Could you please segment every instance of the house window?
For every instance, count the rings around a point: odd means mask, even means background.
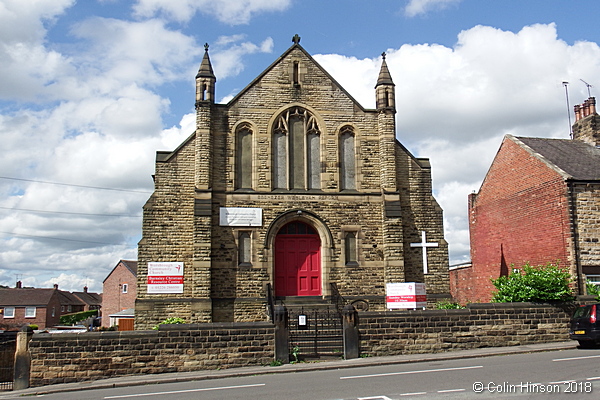
[[[54,317],[55,317],[55,311],[56,311],[55,307],[52,307],[52,309],[51,316]]]
[[[239,265],[251,265],[251,237],[249,232],[240,232],[238,239],[238,251]]]
[[[347,265],[358,265],[357,261],[356,236],[356,232],[346,232],[344,239],[344,243],[345,263]]]
[[[73,306],[69,305],[67,307],[67,312],[72,312],[72,307]]]
[[[245,124],[237,129],[236,134],[236,188],[241,189],[252,189],[252,170],[253,166],[252,157],[252,132],[249,125]]]
[[[355,176],[355,137],[353,129],[348,126],[342,127],[340,138],[340,185],[342,190],[352,190],[356,189]]]
[[[123,285],[122,283],[122,293],[124,294],[128,293],[128,284],[124,283]]]
[[[15,314],[15,307],[4,307],[4,318],[14,318]]]
[[[275,188],[284,189],[320,189],[320,132],[315,117],[307,111],[301,108],[293,108],[280,115],[276,121],[273,136],[273,182]]]
[[[25,307],[25,318],[35,318],[36,316],[36,307],[27,306],[29,307]]]

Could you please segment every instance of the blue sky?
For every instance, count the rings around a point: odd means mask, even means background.
[[[228,101],[290,47],[293,34],[301,35],[301,45],[365,107],[374,107],[374,84],[384,50],[397,92],[397,138],[417,156],[431,158],[435,195],[445,211],[445,229],[453,264],[469,259],[466,195],[478,189],[504,135],[569,138],[564,81],[568,81],[570,106],[585,101],[588,91],[581,79],[595,86],[600,85],[599,2],[591,0],[572,2],[556,0],[376,0],[372,1],[272,0],[27,0],[0,0],[0,207],[0,284],[13,286],[18,277],[25,285],[80,290],[83,285],[100,292],[102,281],[120,259],[134,259],[141,232],[141,207],[151,193],[155,151],[172,149],[193,132],[194,78],[204,51],[203,44],[208,41],[217,80],[217,100]]]

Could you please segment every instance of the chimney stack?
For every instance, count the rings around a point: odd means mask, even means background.
[[[86,286],[85,285],[83,289],[84,293],[87,293],[88,291],[88,287]]]
[[[22,283],[21,281],[17,281],[16,284],[16,288],[20,288],[18,289],[22,288]]]
[[[58,290],[58,286],[59,288],[58,284],[54,284],[54,289],[57,290]]]
[[[573,125],[573,139],[582,141],[595,146],[600,146],[600,115],[597,114],[595,97],[590,97],[582,104],[574,106],[575,122]]]

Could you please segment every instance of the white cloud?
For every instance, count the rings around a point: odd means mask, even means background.
[[[432,11],[444,9],[457,4],[463,0],[409,0],[409,2],[405,8],[405,15],[409,17],[414,17],[418,15],[422,15]]]
[[[397,128],[398,139],[417,156],[431,158],[435,194],[445,211],[447,239],[450,243],[451,261],[461,261],[468,257],[468,221],[466,217],[467,197],[473,190],[478,190],[504,135],[568,138],[568,125],[563,81],[578,82],[580,77],[600,76],[600,49],[596,43],[580,42],[570,45],[557,38],[556,26],[539,24],[526,27],[515,33],[490,27],[478,26],[460,33],[455,48],[438,45],[404,45],[397,49],[388,49],[386,60],[396,86]],[[315,55],[316,60],[365,107],[374,108],[374,88],[382,58],[359,59],[337,55]],[[581,103],[587,96],[586,87],[582,84],[570,86],[571,103]],[[358,75],[365,79],[355,79]]]
[[[243,41],[246,35],[236,35],[232,36],[220,36],[215,44],[216,51],[211,53],[211,61],[214,67],[215,75],[222,79],[225,78],[238,75],[244,68],[244,64],[241,59],[247,55],[258,53],[271,53],[273,49],[273,40],[270,36],[258,45],[248,41]]]
[[[291,0],[180,0],[176,1],[168,0],[138,0],[134,7],[135,14],[140,17],[151,17],[158,14],[164,16],[169,19],[180,22],[187,22],[198,12],[216,17],[220,22],[231,25],[247,24],[256,15],[261,13],[282,11],[288,8],[291,4]]]

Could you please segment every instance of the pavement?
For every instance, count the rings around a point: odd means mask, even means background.
[[[347,360],[337,360],[288,364],[274,367],[268,366],[257,366],[243,367],[219,370],[203,370],[187,372],[127,376],[73,383],[57,384],[15,391],[0,393],[0,399],[14,398],[20,396],[31,396],[55,393],[146,385],[215,379],[256,375],[326,370],[397,364],[451,360],[538,352],[557,351],[577,348],[577,342],[569,341],[505,347],[493,347],[425,354],[415,354],[375,357],[370,357]]]

